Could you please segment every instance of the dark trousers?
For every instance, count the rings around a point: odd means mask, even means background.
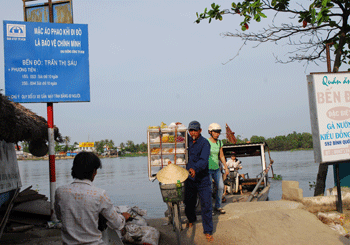
[[[185,183],[185,201],[184,199],[185,207],[185,213],[188,220],[191,223],[195,222],[197,218],[196,217],[195,209],[197,199],[197,195],[199,195],[201,206],[202,223],[204,232],[206,234],[212,234],[213,229],[212,214],[212,193],[210,183],[209,181],[195,182],[191,179],[187,179]]]

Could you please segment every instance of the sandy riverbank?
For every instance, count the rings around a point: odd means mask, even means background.
[[[320,221],[315,214],[306,211],[301,203],[290,201],[277,201],[246,203],[231,203],[229,199],[224,207],[227,213],[224,215],[214,216],[214,241],[209,244],[248,244],[252,245],[257,244],[261,245],[280,244],[309,244],[339,245],[350,244],[350,240],[342,236]],[[59,230],[38,229],[16,234],[5,233],[1,240],[1,244],[7,244],[42,245],[47,244],[56,245],[61,244],[60,234]],[[199,219],[192,229],[188,229],[183,225],[184,230],[181,232],[182,244],[207,244],[203,232],[200,216],[198,216]],[[149,225],[158,229],[161,234],[159,245],[166,245],[177,244],[175,234],[170,226],[165,224],[166,218],[148,220]]]

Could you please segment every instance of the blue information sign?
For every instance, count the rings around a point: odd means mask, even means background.
[[[66,24],[33,22],[3,21],[4,41],[5,71],[5,95],[15,102],[23,103],[42,102],[77,102],[90,101],[89,70],[88,27],[86,24]]]

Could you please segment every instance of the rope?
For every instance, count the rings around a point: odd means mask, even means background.
[[[274,162],[275,161],[271,158],[270,154],[270,150],[267,144],[266,143],[265,141],[266,146],[268,150],[269,159],[270,161],[270,165],[268,166],[271,166],[272,176],[273,178],[274,176],[274,174],[272,165]]]

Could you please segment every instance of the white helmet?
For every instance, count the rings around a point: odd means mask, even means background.
[[[220,125],[216,123],[212,123],[211,125],[210,123],[208,130],[209,132],[215,130],[221,130],[221,129]]]

